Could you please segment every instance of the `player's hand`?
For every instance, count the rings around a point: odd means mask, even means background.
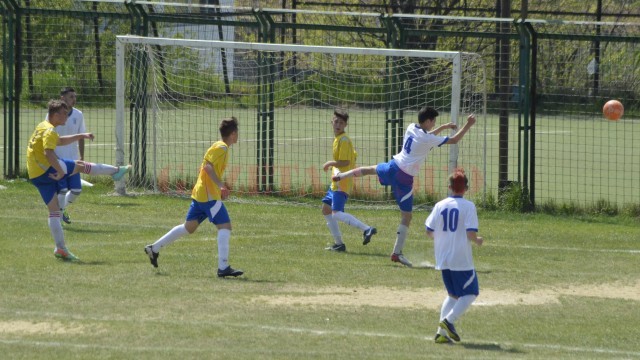
[[[454,123],[450,122],[446,124],[445,123],[445,127],[446,127],[453,130],[457,129],[457,125]]]
[[[327,171],[333,166],[332,163],[334,162],[330,161],[327,161],[323,166],[323,170],[326,172]]]
[[[474,125],[476,123],[476,119],[475,114],[470,114],[467,119],[467,121],[470,125]]]
[[[483,238],[481,237],[477,237],[475,242],[476,242],[477,245],[480,246],[483,244]]]
[[[49,174],[49,178],[54,179],[52,180],[58,181],[64,177],[64,173],[62,172],[54,172],[56,173],[51,173]]]
[[[230,192],[228,188],[224,187],[220,187],[221,195],[221,199],[224,200],[228,198],[230,194]]]
[[[93,141],[95,137],[94,134],[90,133],[85,133],[84,136],[86,139],[91,139],[89,140]]]

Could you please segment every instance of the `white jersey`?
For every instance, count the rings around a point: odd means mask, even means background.
[[[474,269],[471,241],[467,237],[467,231],[478,232],[478,221],[476,208],[474,203],[460,196],[452,196],[437,202],[425,223],[427,230],[434,232],[434,250],[436,263],[435,268],[438,270],[469,271]]]
[[[86,132],[85,124],[82,112],[75,108],[72,108],[71,112],[67,120],[65,125],[56,126],[55,130],[60,136],[73,135]],[[80,159],[79,149],[77,140],[70,144],[62,146],[58,146],[55,148],[55,152],[59,158],[63,159],[76,160]]]
[[[393,156],[394,161],[402,171],[412,176],[416,176],[418,174],[420,167],[427,157],[428,153],[433,147],[440,146],[446,143],[450,138],[431,134],[420,128],[418,124],[413,123],[409,125],[404,135],[403,143],[403,147],[401,152]]]

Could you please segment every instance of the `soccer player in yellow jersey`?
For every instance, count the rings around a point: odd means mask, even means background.
[[[339,228],[338,221],[344,222],[348,225],[355,227],[363,231],[363,245],[368,244],[371,240],[372,236],[377,232],[376,228],[367,225],[349,213],[344,212],[344,208],[349,194],[353,187],[353,178],[346,178],[341,180],[332,182],[326,195],[322,200],[323,204],[322,208],[322,212],[327,222],[327,225],[334,239],[334,244],[326,249],[328,250],[342,252],[346,251],[346,246],[342,239],[342,235]],[[349,116],[347,112],[336,109],[332,121],[332,125],[335,137],[333,144],[333,160],[326,162],[323,166],[324,171],[332,170],[333,175],[353,169],[355,165],[357,154],[350,139],[345,131]]]
[[[232,268],[228,262],[230,233],[232,229],[230,219],[223,201],[229,197],[229,191],[222,181],[223,176],[228,160],[230,146],[237,143],[238,137],[238,120],[234,117],[222,120],[219,129],[222,140],[214,142],[204,155],[197,181],[192,190],[192,201],[184,223],[176,226],[154,243],[145,247],[144,249],[154,267],[158,267],[157,259],[161,248],[170,244],[185,235],[193,233],[206,218],[217,227],[218,259],[218,266],[217,277],[224,277],[231,276],[236,277],[242,275],[243,271]]]
[[[118,167],[104,164],[96,164],[81,160],[59,159],[55,152],[56,146],[70,144],[81,139],[94,139],[94,135],[90,133],[81,133],[73,135],[61,136],[55,131],[55,127],[66,124],[69,111],[68,105],[63,100],[51,100],[48,104],[48,115],[46,120],[38,124],[29,141],[27,152],[27,168],[30,181],[38,190],[49,211],[49,217],[48,224],[56,245],[54,252],[55,257],[65,260],[74,261],[79,259],[67,249],[61,224],[61,214],[57,194],[60,180],[79,173],[95,175],[110,175],[116,181],[121,180],[131,166]]]

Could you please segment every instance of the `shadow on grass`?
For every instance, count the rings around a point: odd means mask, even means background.
[[[81,259],[76,261],[72,261],[66,260],[56,259],[60,262],[65,264],[69,264],[79,266],[97,266],[108,265],[111,263],[104,261],[86,261]]]
[[[458,344],[466,349],[472,350],[493,351],[506,353],[513,354],[523,354],[524,352],[520,350],[512,348],[503,348],[501,345],[493,343],[492,344],[484,343],[466,343]]]
[[[89,228],[85,227],[75,228],[67,226],[68,227],[64,227],[64,231],[66,232],[73,233],[96,233],[94,234],[101,233],[105,233],[103,234],[109,233],[113,233],[113,229],[106,229],[102,230]]]

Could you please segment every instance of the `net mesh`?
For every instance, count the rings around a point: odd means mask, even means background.
[[[240,135],[238,144],[232,147],[224,182],[237,194],[268,193],[290,198],[323,196],[330,183],[331,174],[323,172],[323,164],[332,159],[333,130],[331,124],[334,109],[339,108],[349,112],[347,131],[358,153],[357,166],[368,166],[387,161],[400,150],[405,127],[417,121],[417,111],[427,105],[441,112],[436,125],[452,122],[463,125],[468,114],[475,113],[480,118],[484,113],[484,69],[479,57],[473,54],[458,53],[461,66],[457,70],[451,59],[368,54],[354,48],[352,53],[338,53],[326,48],[300,46],[294,51],[262,51],[247,49],[145,43],[126,45],[125,81],[127,113],[125,117],[126,157],[134,167],[128,186],[169,193],[188,194],[196,178],[205,152],[219,137],[218,126],[221,119],[234,116],[240,120]],[[485,153],[486,128],[475,127],[458,146],[445,146],[433,150],[414,182],[416,205],[431,203],[447,194],[446,178],[453,165],[465,167],[471,179],[471,195],[482,195],[486,184]],[[379,185],[376,176],[357,178],[350,199],[364,204],[393,205],[388,189]],[[452,97],[459,89],[460,99]]]

